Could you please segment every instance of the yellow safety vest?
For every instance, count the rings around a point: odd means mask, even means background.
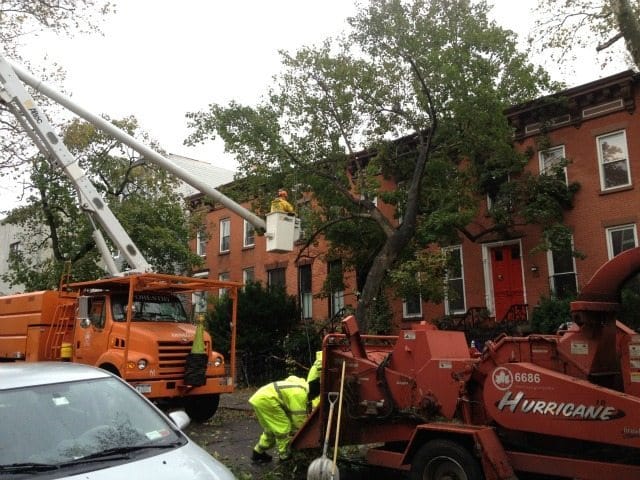
[[[273,212],[294,213],[294,209],[292,205],[286,200],[282,198],[278,197],[271,202],[271,207],[270,211]]]

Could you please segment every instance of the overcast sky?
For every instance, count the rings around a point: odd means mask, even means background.
[[[252,105],[266,89],[273,75],[279,71],[279,49],[292,51],[303,45],[314,44],[345,29],[345,18],[355,12],[353,0],[180,0],[117,0],[117,14],[106,17],[102,29],[105,34],[64,39],[46,36],[31,40],[24,56],[37,64],[46,53],[47,62],[57,62],[67,71],[64,86],[75,102],[91,112],[117,118],[134,114],[142,127],[168,152],[210,162],[217,166],[234,169],[236,163],[223,152],[222,145],[210,143],[199,147],[185,147],[182,142],[188,135],[185,112],[204,110],[211,103],[226,103],[233,100]],[[529,32],[534,0],[496,0],[496,19],[503,25],[526,36]],[[584,83],[622,69],[603,72],[581,65],[581,71],[562,78],[557,74],[555,79],[574,84]]]

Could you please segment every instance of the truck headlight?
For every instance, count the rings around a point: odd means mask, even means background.
[[[137,367],[139,370],[143,370],[147,367],[148,363],[146,359],[139,359],[137,363]]]
[[[220,356],[216,356],[213,360],[213,366],[216,367],[220,367],[223,363],[223,358]]]

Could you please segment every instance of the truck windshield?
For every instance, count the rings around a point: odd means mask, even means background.
[[[170,322],[187,323],[188,319],[187,315],[180,300],[175,296],[167,294],[146,293],[142,294],[134,294],[134,300],[132,321],[149,321]],[[127,295],[122,295],[114,296],[112,300],[112,316],[115,321],[125,321],[127,309]]]

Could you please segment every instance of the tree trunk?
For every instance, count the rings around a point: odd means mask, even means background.
[[[380,291],[386,274],[393,266],[398,258],[399,254],[411,238],[411,235],[407,235],[404,231],[396,230],[387,240],[384,246],[376,256],[368,273],[364,287],[358,300],[355,314],[360,330],[364,333],[368,332],[369,322],[368,313],[377,295],[385,293]]]
[[[628,0],[611,0],[611,6],[616,18],[616,22],[621,33],[625,40],[626,47],[631,57],[637,68],[640,68],[640,22],[635,16],[632,8]]]
[[[390,269],[394,266],[401,253],[411,240],[415,233],[419,199],[419,194],[426,163],[428,159],[428,155],[432,128],[427,141],[422,142],[422,145],[418,147],[418,155],[411,184],[409,189],[402,223],[388,236],[384,245],[374,259],[366,278],[365,284],[357,305],[355,314],[360,330],[365,334],[368,330],[368,312],[373,303],[376,296],[385,293],[380,291],[385,277]]]

